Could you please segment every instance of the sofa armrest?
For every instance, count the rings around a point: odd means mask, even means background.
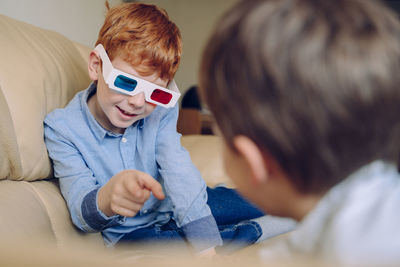
[[[93,246],[105,247],[100,233],[90,234],[83,234],[73,226],[66,204],[60,192],[55,180],[51,181],[47,180],[32,182],[20,181],[0,180],[0,212],[2,220],[2,227],[0,227],[0,235],[2,239],[6,237],[30,240],[39,239],[44,239],[60,248],[64,248],[69,246],[74,243],[78,242]]]
[[[2,239],[6,236],[17,238],[25,238],[28,240],[40,236],[54,242],[55,238],[51,231],[52,228],[50,219],[47,214],[46,209],[38,195],[34,191],[30,183],[22,181],[16,181],[2,180],[0,183],[0,212],[2,220],[1,219],[0,235]]]

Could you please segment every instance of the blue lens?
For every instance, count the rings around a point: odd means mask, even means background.
[[[114,83],[115,86],[124,90],[131,92],[135,89],[137,85],[137,81],[133,79],[127,77],[123,75],[118,75],[115,80]]]

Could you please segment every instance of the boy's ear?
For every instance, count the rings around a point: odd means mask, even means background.
[[[250,172],[250,176],[251,180],[254,185],[258,185],[267,182],[270,177],[272,162],[269,162],[270,157],[266,156],[266,153],[261,150],[251,139],[245,136],[241,135],[233,138],[233,144],[236,149],[247,165]]]
[[[88,63],[88,71],[90,79],[94,81],[97,81],[101,72],[100,64],[101,62],[100,58],[96,51],[92,50],[89,56]]]

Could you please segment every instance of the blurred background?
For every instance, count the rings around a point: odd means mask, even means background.
[[[97,38],[98,32],[103,22],[106,9],[105,6],[105,0],[32,0],[0,0],[0,14],[8,16],[46,29],[53,30],[62,34],[72,40],[93,48]],[[155,4],[165,9],[168,13],[170,17],[180,28],[183,40],[183,54],[181,64],[175,78],[178,85],[183,94],[193,85],[197,84],[198,70],[202,51],[215,22],[220,15],[238,0],[144,0],[139,2]],[[113,0],[109,0],[110,6],[126,2],[132,2],[134,1]]]
[[[96,40],[98,32],[103,22],[106,9],[105,6],[105,0],[33,0],[0,0],[0,14],[6,15],[40,27],[56,31],[77,42],[93,47]],[[196,85],[201,54],[204,46],[218,17],[238,0],[144,0],[138,2],[153,3],[165,9],[173,21],[177,24],[181,31],[183,40],[183,54],[180,67],[175,78],[183,95],[191,86]],[[400,0],[382,0],[385,2],[398,13],[400,13]],[[128,0],[108,0],[111,6],[125,2],[135,2]]]
[[[384,2],[396,12],[398,13],[396,14],[400,14],[400,0],[383,0]]]

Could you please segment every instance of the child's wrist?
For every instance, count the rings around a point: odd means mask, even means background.
[[[98,190],[97,201],[97,205],[99,210],[105,215],[109,217],[115,215],[110,208],[105,202],[108,202],[104,200],[104,195],[103,197],[104,192],[103,191],[103,187]]]

